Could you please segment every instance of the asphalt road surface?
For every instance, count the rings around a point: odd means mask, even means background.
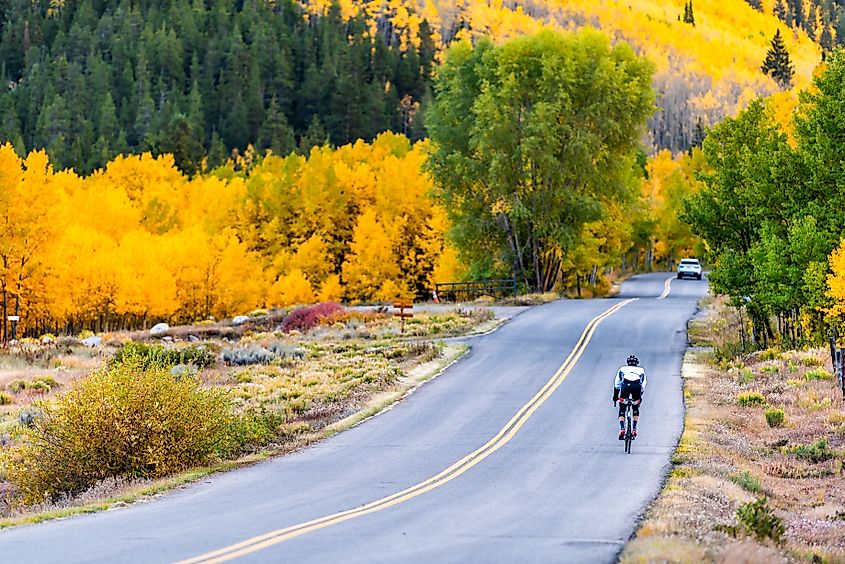
[[[471,340],[472,352],[396,407],[348,431],[295,454],[217,476],[154,500],[114,511],[0,531],[0,562],[13,562],[321,562],[613,562],[651,500],[658,494],[682,428],[683,409],[680,372],[682,355],[687,345],[685,327],[707,289],[707,281],[674,280],[669,273],[637,276],[624,284],[618,297],[604,300],[564,300],[528,309],[491,334]],[[612,382],[616,370],[632,352],[638,356],[649,377],[637,439],[629,456],[624,453],[612,400]]]

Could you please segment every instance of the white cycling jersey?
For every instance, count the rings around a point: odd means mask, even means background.
[[[646,374],[643,368],[638,366],[629,366],[625,365],[620,367],[616,375],[614,386],[616,390],[621,389],[623,381],[640,381],[641,385],[641,391],[644,392],[647,384],[647,379]]]

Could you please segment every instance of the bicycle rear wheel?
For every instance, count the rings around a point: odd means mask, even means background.
[[[626,418],[627,422],[627,425],[625,439],[625,452],[630,455],[631,449],[631,445],[633,436],[632,433],[632,419],[630,413],[628,413]]]

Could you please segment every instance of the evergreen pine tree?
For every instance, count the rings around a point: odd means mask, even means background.
[[[224,143],[216,130],[214,130],[211,137],[210,146],[207,159],[207,166],[210,171],[220,166],[224,165],[229,157],[229,154]]]
[[[787,18],[787,9],[784,0],[776,0],[773,9],[773,14],[780,20],[786,22]]]
[[[303,155],[308,155],[313,147],[322,146],[328,144],[328,136],[318,117],[315,114],[305,134],[300,138],[298,146],[297,152]]]
[[[767,53],[766,58],[761,68],[763,73],[769,75],[783,88],[788,88],[791,84],[794,73],[794,69],[790,59],[789,54],[779,30],[777,30],[771,42],[771,46]]]
[[[684,13],[683,22],[694,26],[695,22],[693,9],[692,0],[688,0],[685,4],[684,9]]]
[[[703,144],[703,142],[706,136],[706,132],[701,117],[698,117],[695,126],[693,133],[693,137],[691,145],[688,151],[688,155],[692,156],[692,150],[697,147],[700,148]]]
[[[184,173],[190,177],[200,171],[205,150],[199,140],[199,136],[193,131],[190,120],[182,114],[177,114],[171,120],[169,127],[158,135],[158,141],[154,147],[157,153],[168,153],[173,155],[176,166]]]
[[[280,156],[284,156],[293,151],[296,147],[293,130],[288,123],[284,114],[279,108],[276,96],[273,96],[269,107],[267,110],[267,116],[259,131],[257,143],[257,148],[261,151],[271,149],[273,153]]]
[[[110,142],[115,141],[119,132],[119,127],[117,118],[115,105],[110,91],[107,91],[102,105],[100,109],[99,121],[97,129],[99,136]]]

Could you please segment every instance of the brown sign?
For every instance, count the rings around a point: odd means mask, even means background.
[[[400,310],[399,312],[394,312],[393,315],[401,319],[401,333],[404,333],[404,326],[405,318],[409,318],[413,317],[413,313],[404,311],[407,309],[412,309],[414,305],[410,302],[402,301],[397,301],[393,303],[393,307]]]

